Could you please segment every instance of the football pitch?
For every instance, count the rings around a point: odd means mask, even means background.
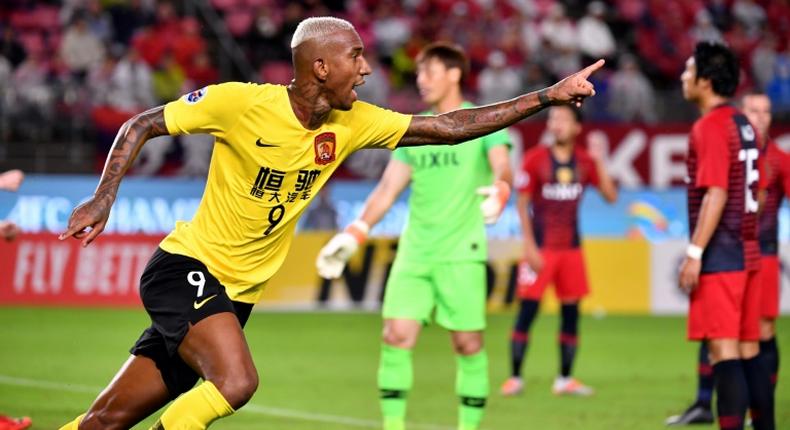
[[[526,389],[522,397],[502,398],[497,389],[508,373],[508,341],[511,315],[490,315],[486,337],[491,366],[492,393],[483,427],[487,430],[531,429],[662,429],[665,416],[679,412],[692,400],[696,385],[694,370],[697,346],[684,340],[684,318],[620,316],[582,319],[580,345],[575,374],[598,391],[591,398],[559,398],[550,394],[550,385],[557,371],[557,317],[540,315],[533,330],[525,371]],[[320,430],[380,428],[376,384],[380,321],[375,313],[280,313],[255,312],[245,328],[262,382],[253,400],[235,415],[215,423],[212,429],[235,429]],[[82,413],[127,357],[129,348],[149,322],[142,310],[27,308],[1,308],[0,317],[0,413],[32,416],[35,429],[54,429]],[[415,353],[415,382],[409,404],[409,429],[454,429],[457,399],[454,394],[455,362],[446,332],[437,326],[426,327]],[[790,359],[785,358],[777,395],[777,429],[790,429]],[[780,351],[790,358],[790,318],[785,317],[778,322]],[[150,419],[134,428],[147,429],[154,419]]]

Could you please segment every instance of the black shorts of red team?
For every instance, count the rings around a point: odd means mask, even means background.
[[[527,272],[519,275],[519,296],[523,299],[540,300],[547,286],[553,283],[557,297],[561,300],[577,300],[587,295],[589,291],[585,265],[580,247],[581,239],[578,226],[578,209],[585,188],[590,185],[598,186],[599,180],[595,163],[585,149],[576,146],[570,159],[566,162],[560,162],[553,155],[550,148],[541,145],[531,149],[525,153],[521,170],[515,184],[520,192],[530,194],[532,217],[533,233],[544,261],[544,266],[540,273],[531,276]]]
[[[178,348],[191,326],[212,315],[224,312],[234,312],[243,328],[254,305],[230,300],[221,284],[209,271],[203,263],[193,258],[166,252],[159,247],[149,261],[141,277],[140,294],[144,306],[152,321],[151,326],[145,330],[130,351],[134,355],[140,355],[150,358],[156,363],[171,397],[174,398],[192,388],[199,379],[199,375],[182,360],[178,353]]]
[[[765,186],[764,176],[761,184],[761,156],[756,132],[745,116],[730,104],[723,104],[711,110],[695,122],[690,135],[687,162],[688,175],[687,179],[689,231],[693,232],[696,227],[703,198],[708,188],[715,187],[727,190],[727,200],[720,220],[702,256],[702,267],[698,286],[691,294],[688,324],[688,338],[694,340],[732,338],[748,341],[759,341],[760,284],[757,280],[760,267],[760,253],[758,239],[758,188]]]

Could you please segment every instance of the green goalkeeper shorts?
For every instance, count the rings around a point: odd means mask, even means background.
[[[421,263],[396,259],[387,282],[382,311],[383,319],[412,319],[428,324],[435,309],[435,321],[444,328],[454,331],[474,331],[483,330],[486,325],[486,270],[484,262],[441,262]]]

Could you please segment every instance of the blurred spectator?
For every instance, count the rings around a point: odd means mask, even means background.
[[[623,121],[641,121],[647,123],[654,123],[657,119],[655,107],[656,102],[653,89],[649,81],[641,71],[635,58],[629,54],[621,57],[618,71],[612,75],[609,85],[609,112],[617,119]]]
[[[732,7],[733,18],[743,24],[748,33],[752,36],[756,36],[761,32],[766,19],[765,10],[753,0],[736,0]]]
[[[364,55],[371,68],[372,73],[364,78],[365,84],[355,89],[359,99],[380,106],[386,106],[388,102],[390,84],[388,80],[388,73],[382,67],[378,60],[377,56],[375,52]]]
[[[92,117],[97,133],[98,153],[102,159],[110,147],[117,131],[123,123],[137,113],[151,107],[156,103],[153,95],[151,71],[148,66],[132,46],[124,55],[122,47],[118,46],[111,50],[111,59],[103,65],[94,69],[91,74],[91,85],[93,98],[95,106],[92,112]],[[113,58],[121,57],[111,70]]]
[[[4,26],[2,29],[2,37],[0,40],[0,55],[10,62],[11,66],[15,68],[25,60],[26,54],[24,47],[17,39],[14,30],[9,26]]]
[[[390,151],[381,149],[364,149],[355,152],[348,157],[344,163],[344,167],[348,169],[348,171],[357,176],[364,179],[379,179],[381,176],[390,158]]]
[[[552,8],[549,16],[542,22],[541,29],[542,36],[548,45],[550,52],[547,56],[547,66],[551,73],[558,77],[562,77],[570,75],[580,68],[580,60],[578,48],[578,37],[576,29],[570,19],[566,16],[564,8],[561,4],[557,3]]]
[[[338,230],[338,214],[331,197],[331,185],[327,184],[319,192],[314,202],[312,202],[307,211],[302,222],[302,230],[334,231]],[[368,150],[357,151],[364,152]]]
[[[782,115],[790,114],[790,47],[785,53],[777,57],[776,64],[776,70],[774,78],[769,83],[766,89],[766,94],[770,97],[774,113]]]
[[[196,89],[219,82],[219,73],[212,63],[211,58],[205,51],[196,54],[190,65],[185,68],[186,75],[190,82],[187,87]]]
[[[587,8],[587,13],[583,18],[579,20],[577,27],[579,40],[579,46],[582,53],[590,59],[610,58],[615,54],[616,48],[615,38],[604,19],[606,11],[606,7],[604,3],[600,1],[592,1]]]
[[[545,72],[539,63],[533,61],[526,64],[523,71],[524,78],[523,83],[522,92],[527,93],[545,88],[551,84]]]
[[[186,18],[180,22],[181,31],[172,41],[172,51],[175,59],[182,68],[188,68],[192,63],[195,57],[206,50],[206,44],[200,33],[200,25],[195,18]]]
[[[725,30],[730,28],[732,20],[732,15],[730,5],[730,0],[708,0],[706,8],[712,21],[714,26],[721,30]]]
[[[180,142],[183,149],[184,158],[182,167],[178,171],[179,175],[188,177],[205,178],[208,172],[214,143],[214,136],[206,134],[191,134],[179,136]]]
[[[46,121],[50,118],[52,113],[53,89],[50,84],[51,71],[48,63],[44,57],[44,53],[34,52],[29,53],[25,61],[15,69],[11,82],[10,95],[12,100],[9,104],[9,110],[11,115],[18,118],[23,122],[34,124]]]
[[[507,65],[505,54],[498,50],[490,53],[488,57],[488,65],[480,74],[478,80],[478,86],[479,100],[480,104],[487,104],[512,98],[520,94],[522,90],[521,79],[517,71]]]
[[[152,10],[146,8],[141,0],[131,0],[127,2],[117,3],[109,7],[108,11],[111,17],[114,34],[114,41],[126,45],[130,43],[135,32],[149,22]]]
[[[411,30],[408,22],[406,18],[399,10],[396,2],[385,1],[379,3],[375,19],[372,26],[377,45],[377,50],[385,57],[391,57],[396,49],[407,41],[411,35]]]
[[[168,44],[167,40],[157,33],[155,27],[146,24],[137,31],[132,39],[131,44],[149,66],[154,67],[160,63],[168,48]]]
[[[751,59],[752,72],[757,86],[760,90],[764,90],[773,77],[776,63],[776,58],[777,40],[773,33],[768,32],[765,36],[754,50]]]
[[[84,14],[79,12],[74,14],[72,23],[66,31],[60,49],[60,57],[74,77],[81,81],[86,75],[90,68],[100,63],[104,57],[104,47],[99,38],[94,35],[89,31],[87,21]]]
[[[282,42],[280,33],[282,22],[282,15],[276,7],[271,7],[263,4],[259,9],[255,20],[248,37],[249,53],[252,62],[255,66],[259,66],[265,61],[286,60],[290,60],[290,52]]]
[[[700,9],[696,15],[695,20],[695,25],[691,30],[691,36],[695,44],[699,42],[707,41],[714,42],[721,42],[723,41],[721,32],[714,26],[710,13],[704,9]]]
[[[152,74],[152,80],[154,95],[158,103],[164,103],[177,99],[184,91],[184,86],[186,79],[185,73],[172,54],[167,53],[163,56],[159,66]]]
[[[88,0],[86,10],[86,18],[90,31],[105,44],[110,43],[113,37],[113,24],[110,14],[105,11],[99,0]]]

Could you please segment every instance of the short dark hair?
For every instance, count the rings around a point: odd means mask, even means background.
[[[461,83],[469,73],[469,61],[463,49],[458,45],[448,42],[434,42],[425,46],[416,57],[416,61],[418,64],[433,58],[439,60],[447,69],[456,68],[460,69],[461,73]]]
[[[582,124],[584,118],[582,110],[574,105],[570,104],[562,104],[551,107],[554,108],[564,108],[569,110],[572,114],[574,119],[578,124]]]
[[[705,41],[697,44],[694,53],[694,58],[696,66],[696,79],[702,78],[710,80],[713,92],[724,97],[733,97],[739,84],[740,71],[739,60],[731,50],[722,44],[713,42]]]

